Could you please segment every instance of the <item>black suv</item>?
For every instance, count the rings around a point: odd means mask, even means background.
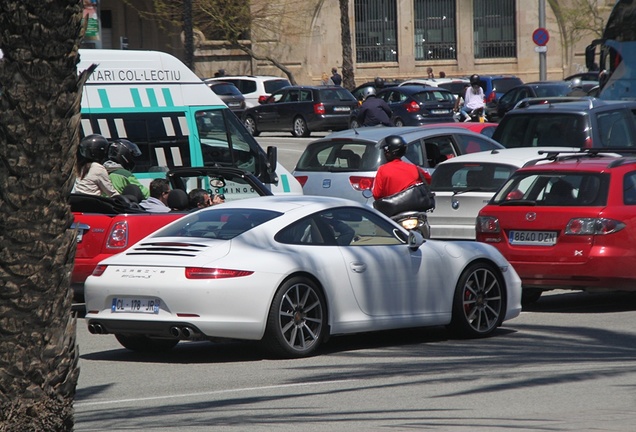
[[[591,98],[583,98],[578,101],[539,104],[516,108],[506,113],[493,133],[493,138],[507,148],[549,146],[585,148],[636,148],[636,102],[618,101],[603,101]]]

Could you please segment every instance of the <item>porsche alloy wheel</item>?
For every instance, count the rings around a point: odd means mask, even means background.
[[[482,337],[490,335],[502,322],[505,314],[506,306],[505,289],[502,279],[492,266],[485,263],[475,263],[468,267],[462,274],[456,287],[453,305],[452,321],[450,327],[462,337]]]
[[[316,350],[324,338],[326,331],[326,302],[321,291],[313,281],[303,277],[295,277],[285,282],[279,289],[274,297],[268,318],[266,333],[263,340],[267,349],[278,356],[293,358],[309,356]]]
[[[301,117],[297,117],[294,119],[293,126],[293,130],[292,132],[293,136],[298,137],[306,137],[310,136],[310,132],[307,125],[306,121]]]
[[[179,341],[176,339],[164,339],[152,338],[140,335],[131,335],[115,334],[115,337],[122,346],[130,350],[140,352],[163,352],[171,350]]]
[[[253,117],[249,116],[245,118],[244,123],[245,126],[248,131],[252,136],[256,137],[260,135],[260,133],[257,128],[256,122]]]

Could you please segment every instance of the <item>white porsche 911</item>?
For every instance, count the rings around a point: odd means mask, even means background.
[[[426,241],[417,233],[408,232],[373,209],[358,203],[338,198],[309,196],[269,196],[230,202],[194,212],[164,227],[122,253],[102,261],[85,285],[86,319],[89,331],[94,334],[114,334],[122,345],[130,350],[151,351],[170,349],[181,340],[215,340],[220,339],[259,340],[276,355],[284,357],[310,356],[327,336],[399,328],[445,325],[462,337],[482,337],[490,335],[504,321],[518,316],[521,310],[521,282],[515,270],[495,248],[483,243]]]

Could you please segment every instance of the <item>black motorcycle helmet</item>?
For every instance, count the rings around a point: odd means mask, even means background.
[[[470,76],[470,82],[471,86],[474,85],[479,85],[480,83],[480,76],[476,74],[474,74]]]
[[[109,143],[104,136],[97,134],[92,134],[83,138],[80,142],[78,148],[78,154],[87,161],[101,163],[106,160]]]
[[[385,138],[384,142],[381,146],[384,152],[387,161],[391,161],[400,158],[405,155],[406,151],[406,143],[404,139],[400,136],[396,135],[390,135]]]
[[[118,163],[125,169],[131,171],[134,169],[135,165],[134,159],[142,154],[139,148],[136,144],[125,139],[119,139],[111,142],[108,148],[108,160]]]

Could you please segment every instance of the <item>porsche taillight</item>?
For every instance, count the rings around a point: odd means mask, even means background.
[[[112,228],[107,240],[106,247],[110,249],[123,249],[127,247],[128,243],[128,225],[126,221],[118,221]]]
[[[94,269],[92,273],[92,276],[98,277],[102,275],[105,271],[107,267],[106,265],[97,265]]]
[[[252,271],[229,269],[214,268],[196,267],[187,267],[185,270],[185,275],[187,279],[219,279],[241,277],[248,276],[254,273]]]

